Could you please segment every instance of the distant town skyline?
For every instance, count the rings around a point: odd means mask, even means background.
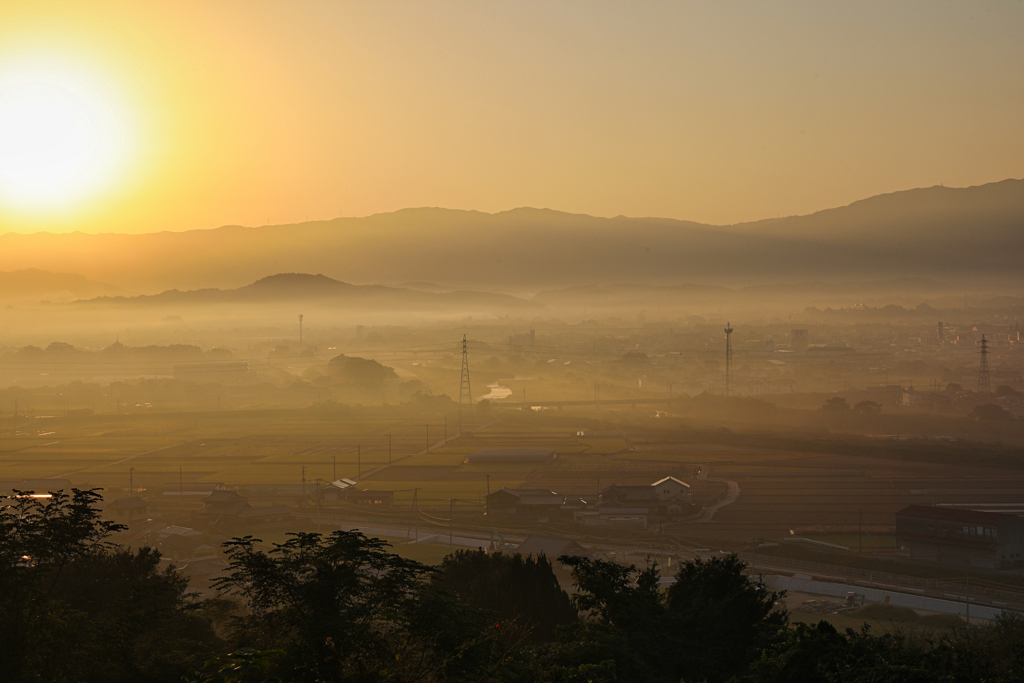
[[[1024,4],[1004,2],[950,3],[906,2],[821,3],[531,2],[374,2],[75,3],[62,1],[4,5],[0,17],[0,232],[145,232],[301,222],[427,206],[495,212],[528,206],[601,216],[654,216],[722,224],[809,213],[884,193],[939,184],[962,187],[1024,176],[1024,70]]]

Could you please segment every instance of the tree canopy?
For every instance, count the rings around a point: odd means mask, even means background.
[[[390,367],[381,364],[375,360],[343,355],[334,356],[328,363],[328,370],[332,377],[339,381],[365,389],[372,389],[381,386],[385,381],[398,379],[397,373]]]

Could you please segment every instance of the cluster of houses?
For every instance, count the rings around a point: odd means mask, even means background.
[[[512,489],[504,487],[489,494],[486,499],[487,514],[504,520],[529,524],[562,521],[573,521],[586,526],[606,526],[644,529],[662,522],[682,520],[698,511],[691,500],[690,485],[670,475],[648,485],[629,486],[613,484],[592,495],[567,495],[544,489]]]

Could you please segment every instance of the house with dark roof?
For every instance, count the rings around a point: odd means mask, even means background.
[[[546,489],[511,489],[507,487],[502,488],[489,494],[486,498],[487,514],[508,519],[532,523],[539,522],[546,522],[561,516],[565,496]]]
[[[941,506],[910,505],[896,513],[896,545],[907,551],[911,558],[929,560],[985,568],[1007,568],[1024,564],[1024,518],[1015,514]]]
[[[313,494],[314,499],[319,503],[330,501],[334,501],[367,507],[380,508],[389,508],[393,507],[394,492],[388,490],[366,489],[358,488],[356,480],[343,478],[323,484],[316,488]]]
[[[578,510],[573,513],[573,519],[582,524],[592,526],[615,526],[633,528],[646,528],[649,524],[659,521],[679,519],[692,510],[690,485],[670,475],[649,485],[624,485],[612,484],[601,491],[596,505],[590,510]]]
[[[131,526],[133,524],[147,519],[147,513],[148,505],[147,501],[138,496],[131,496],[113,500],[107,509],[107,514],[113,521]]]

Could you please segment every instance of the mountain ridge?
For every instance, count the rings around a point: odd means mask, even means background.
[[[519,307],[525,308],[540,307],[541,304],[508,295],[474,291],[428,292],[378,285],[355,285],[330,278],[322,274],[292,273],[277,273],[235,289],[206,288],[186,291],[174,289],[151,295],[123,296],[104,296],[75,301],[73,305],[154,306],[179,305],[258,304],[307,301],[340,300],[351,306],[368,305],[398,308],[405,306],[442,309],[464,306]]]
[[[530,292],[566,286],[627,281],[650,284],[692,283],[746,285],[777,281],[875,279],[900,275],[946,279],[953,276],[1021,279],[1019,263],[1024,256],[1024,180],[1011,179],[968,188],[919,188],[880,195],[808,215],[721,226],[661,218],[599,217],[526,207],[491,214],[464,209],[412,208],[365,217],[257,227],[229,226],[201,230],[131,234],[41,233],[0,235],[0,269],[28,266],[111,281],[124,289],[156,294],[171,288],[230,288],[255,281],[268,272],[314,272],[356,283],[428,282],[444,287]]]

